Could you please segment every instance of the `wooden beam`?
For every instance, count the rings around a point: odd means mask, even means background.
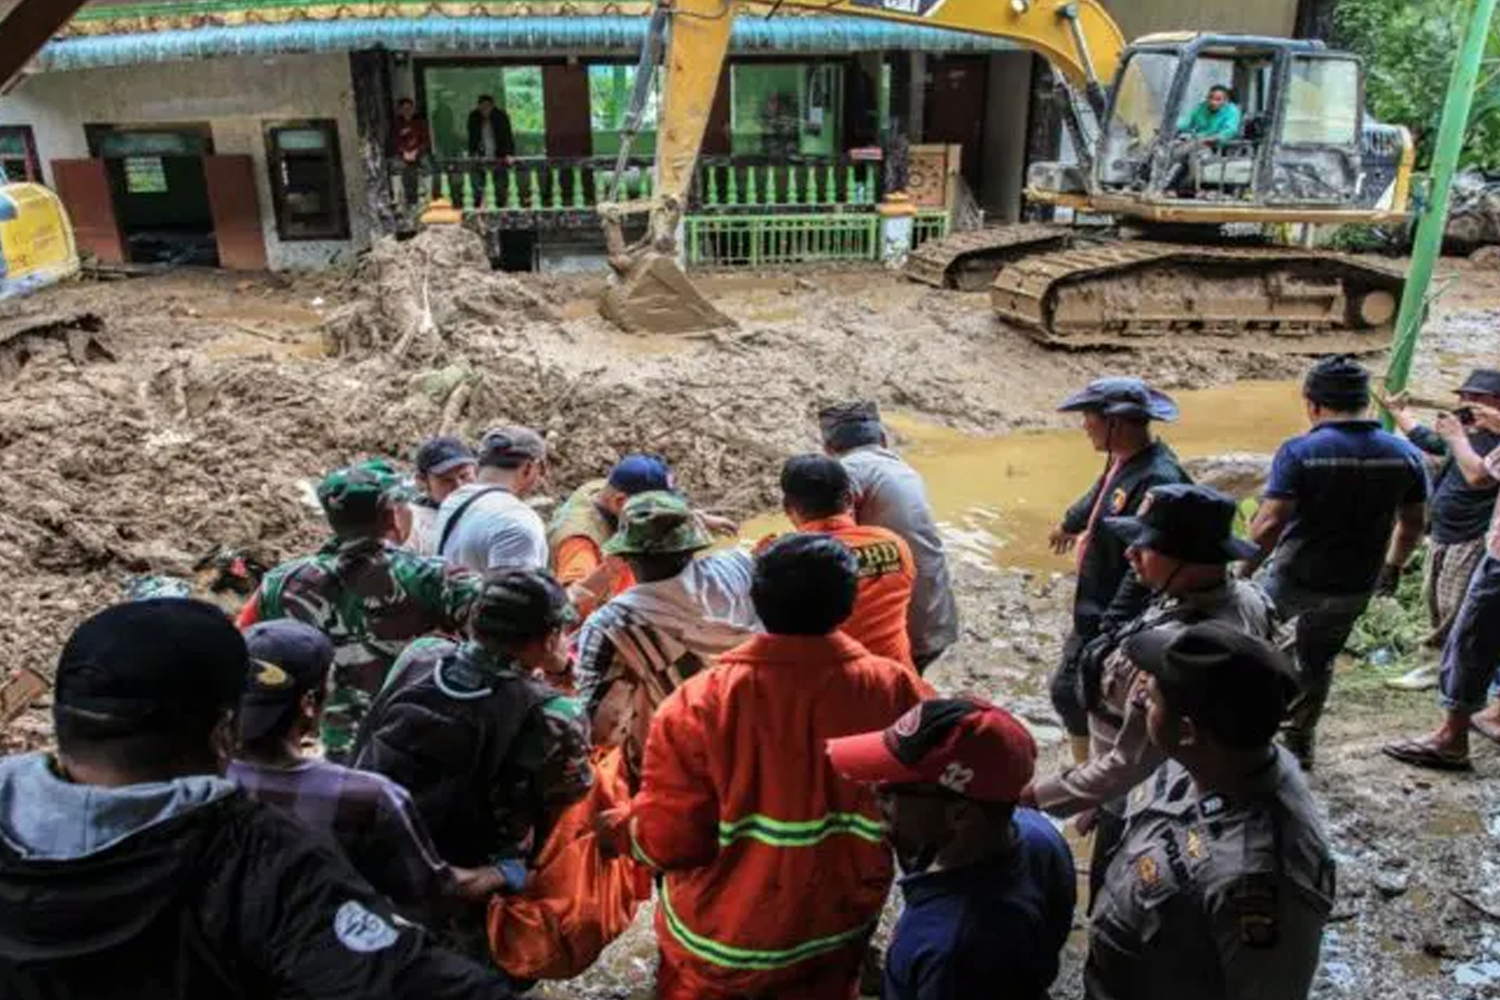
[[[8,91],[24,68],[39,51],[72,17],[88,0],[18,0],[0,21],[0,93]]]

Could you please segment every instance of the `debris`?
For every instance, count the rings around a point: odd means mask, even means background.
[[[23,666],[15,669],[0,684],[0,727],[7,725],[50,689],[49,681],[36,671]]]
[[[1407,871],[1388,868],[1382,868],[1373,875],[1372,882],[1376,890],[1386,899],[1393,899],[1406,893],[1409,887],[1410,877]]]

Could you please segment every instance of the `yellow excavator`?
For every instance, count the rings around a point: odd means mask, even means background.
[[[727,0],[661,0],[653,13],[616,176],[620,176],[658,63],[663,69],[653,198],[621,203],[611,196],[600,209],[612,265],[619,276],[601,301],[601,312],[626,330],[677,332],[733,325],[695,289],[676,263],[675,241],[737,15],[791,8],[931,26],[1005,39],[1046,57],[1062,81],[1064,117],[1077,161],[1033,163],[1028,172],[1025,197],[1107,226],[1014,225],[962,232],[920,246],[908,259],[907,276],[939,287],[989,289],[997,315],[1048,344],[1085,347],[1210,338],[1227,346],[1307,353],[1380,350],[1390,342],[1403,284],[1400,268],[1381,260],[1287,245],[1294,229],[1343,224],[1397,225],[1406,221],[1415,148],[1406,129],[1371,122],[1363,110],[1363,70],[1357,57],[1308,40],[1186,32],[1150,35],[1128,44],[1099,0],[785,0],[770,7]],[[1242,122],[1234,134],[1207,141],[1190,131],[1190,116],[1214,87],[1233,95]],[[622,224],[644,212],[648,217],[644,239],[627,246]]]

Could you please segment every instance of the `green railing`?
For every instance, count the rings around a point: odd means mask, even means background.
[[[497,161],[449,160],[409,169],[398,161],[391,165],[391,192],[396,205],[405,205],[417,217],[433,198],[443,198],[466,213],[489,217],[503,225],[591,224],[595,203],[609,192],[615,173],[615,160],[602,158],[518,158],[508,165]],[[651,196],[651,163],[645,159],[628,163],[622,198],[641,198]]]
[[[913,251],[930,240],[940,239],[946,236],[949,230],[950,218],[948,212],[938,209],[925,209],[918,212],[914,219],[912,246]]]
[[[802,208],[821,210],[873,207],[880,199],[880,170],[878,164],[866,161],[838,160],[795,162],[776,162],[763,158],[709,158],[701,159],[695,178],[690,203],[694,210],[708,212],[741,209],[779,208]]]
[[[879,217],[872,212],[839,213],[756,215],[689,215],[684,219],[687,263],[696,267],[758,267],[834,261],[873,261],[879,257]]]

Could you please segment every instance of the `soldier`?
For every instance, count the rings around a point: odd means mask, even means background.
[[[1127,556],[1139,580],[1154,594],[1142,615],[1095,638],[1080,656],[1080,700],[1089,713],[1092,747],[1089,761],[1037,782],[1022,801],[1061,817],[1092,809],[1096,832],[1090,872],[1090,887],[1097,896],[1111,854],[1123,829],[1124,795],[1163,763],[1165,755],[1148,740],[1144,716],[1132,703],[1131,689],[1145,680],[1121,647],[1131,635],[1155,629],[1179,630],[1198,621],[1216,620],[1268,642],[1274,634],[1275,615],[1268,597],[1253,583],[1231,577],[1228,564],[1255,554],[1254,546],[1233,536],[1236,505],[1231,498],[1208,487],[1175,483],[1150,490],[1138,517],[1106,518],[1101,525],[1128,545]]]
[[[1056,554],[1076,553],[1078,577],[1073,608],[1073,629],[1064,644],[1061,662],[1051,682],[1051,699],[1068,732],[1075,760],[1082,763],[1088,748],[1088,714],[1077,698],[1078,653],[1104,629],[1129,621],[1144,608],[1150,593],[1130,574],[1125,542],[1110,532],[1096,530],[1100,518],[1128,516],[1137,511],[1148,490],[1156,486],[1190,481],[1170,447],[1151,436],[1151,421],[1176,421],[1179,410],[1173,399],[1130,376],[1097,379],[1063,401],[1058,412],[1081,412],[1083,427],[1094,449],[1107,455],[1106,469],[1087,493],[1072,505],[1048,538]]]
[[[1173,760],[1130,794],[1124,840],[1109,867],[1091,922],[1084,991],[1091,1000],[1172,997],[1200,1000],[1252,996],[1291,1000],[1306,998],[1318,963],[1321,937],[1334,897],[1334,863],[1308,787],[1296,761],[1272,742],[1296,683],[1288,663],[1271,645],[1220,622],[1204,622],[1174,634],[1164,628],[1138,634],[1125,642],[1127,655],[1149,676],[1135,695],[1146,718],[1149,739]]]
[[[397,515],[384,478],[370,469],[342,469],[329,474],[318,487],[318,497],[335,536],[315,555],[287,562],[268,573],[237,619],[242,630],[258,621],[289,617],[305,622],[326,633],[335,646],[334,687],[323,716],[320,734],[329,760],[344,762],[361,719],[397,657],[410,641],[433,632],[460,632],[480,581],[473,573],[445,568],[440,560],[418,556],[387,541]]]

